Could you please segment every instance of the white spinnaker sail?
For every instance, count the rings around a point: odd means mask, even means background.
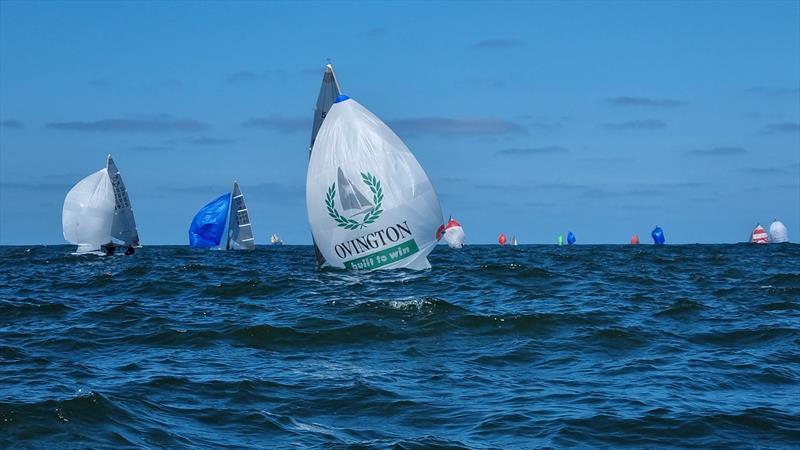
[[[779,243],[788,242],[788,231],[785,225],[779,220],[775,219],[770,226],[769,231],[770,238],[771,242],[775,243]]]
[[[453,248],[458,249],[462,248],[465,237],[465,234],[463,229],[459,223],[451,218],[448,222],[445,228],[444,237],[449,247]]]
[[[135,246],[139,246],[139,236],[127,190],[124,184],[120,173],[111,156],[112,155],[108,155],[107,162],[107,171],[112,183],[115,200],[115,205],[114,218],[111,233],[112,237],[123,242],[127,245]]]
[[[231,204],[229,210],[228,233],[227,249],[242,250],[251,250],[255,248],[254,238],[248,212],[243,195],[239,187],[238,182],[235,181],[231,195]]]
[[[324,120],[336,99],[340,94],[340,88],[331,64],[328,64],[324,74],[314,113],[311,138],[309,148],[309,154],[313,149],[317,135]]]
[[[431,182],[414,156],[396,134],[377,117],[355,101],[345,98],[333,105],[319,131],[310,160],[307,178],[307,209],[313,237],[325,261],[324,266],[362,270],[402,267],[416,269],[430,268],[427,256],[437,243],[437,233],[443,225],[440,203]],[[360,199],[363,195],[369,200],[365,205]],[[340,186],[340,178],[346,180],[346,186]]]
[[[108,171],[104,168],[86,177],[76,184],[68,193],[65,199],[62,211],[62,222],[64,239],[79,246],[78,253],[100,250],[100,246],[111,241],[111,232],[114,219],[115,201],[114,189]]]

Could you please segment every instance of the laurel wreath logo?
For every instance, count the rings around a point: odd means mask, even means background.
[[[361,229],[374,222],[378,219],[383,211],[382,209],[383,193],[380,181],[369,172],[361,173],[362,179],[369,188],[373,194],[373,201],[374,205],[364,216],[362,222],[340,215],[335,207],[334,200],[336,193],[336,183],[334,182],[327,191],[325,203],[330,217],[334,219],[339,227],[349,230]]]

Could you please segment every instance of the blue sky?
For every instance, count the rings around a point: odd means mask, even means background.
[[[766,225],[776,216],[787,224],[792,240],[800,239],[800,2],[451,3],[214,3],[0,2],[0,244],[63,243],[60,216],[64,195],[76,181],[104,166],[106,152],[113,154],[129,188],[143,244],[185,244],[193,213],[239,180],[247,200],[258,244],[276,231],[289,243],[311,243],[304,199],[308,144],[313,110],[325,62],[331,58],[343,89],[393,127],[417,156],[438,190],[445,215],[454,214],[465,227],[468,243],[494,242],[499,231],[517,235],[521,243],[550,243],[571,229],[582,243],[625,243],[634,232],[645,238],[656,223],[664,227],[669,243],[744,241],[757,221]]]

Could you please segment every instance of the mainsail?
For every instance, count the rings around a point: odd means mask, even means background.
[[[189,242],[191,247],[200,248],[209,248],[219,246],[222,238],[229,215],[229,210],[231,199],[231,193],[225,193],[203,207],[194,217],[189,230]]]
[[[331,64],[327,64],[323,77],[316,105],[314,112],[311,137],[309,147],[309,159],[311,156],[316,138],[324,120],[335,101],[341,94],[341,90],[333,68]],[[312,239],[315,251],[315,256],[318,266],[325,266],[325,259],[323,255],[320,251],[312,235]]]
[[[788,231],[785,225],[781,221],[774,219],[769,229],[770,240],[774,243],[781,243],[789,241],[788,236]]]
[[[113,222],[111,233],[112,237],[121,241],[127,245],[135,246],[139,246],[139,237],[132,209],[127,190],[123,182],[122,177],[110,154],[107,156],[107,171],[112,184],[115,200],[115,206]]]
[[[111,241],[111,232],[114,219],[115,201],[114,188],[107,169],[104,168],[88,176],[80,181],[69,191],[64,201],[62,212],[63,237],[68,241],[79,246],[77,252],[82,253],[99,250],[101,245],[106,244]]]
[[[307,208],[312,235],[326,266],[359,270],[371,270],[381,268],[398,268],[425,269],[431,267],[426,257],[435,246],[437,233],[443,222],[439,200],[429,179],[411,152],[395,133],[377,117],[357,102],[342,95],[331,108],[320,128],[312,150],[307,179]],[[347,208],[354,206],[352,200],[364,208],[354,215]],[[362,203],[355,189],[348,191],[354,185],[366,201]],[[340,181],[340,173],[346,181]]]
[[[234,181],[231,197],[231,205],[229,214],[228,229],[228,239],[226,249],[245,250],[251,250],[255,248],[255,244],[247,208],[245,204],[244,197],[239,187],[238,182]]]

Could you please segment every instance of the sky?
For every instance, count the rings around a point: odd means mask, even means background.
[[[499,232],[516,235],[521,244],[554,243],[557,235],[573,231],[580,243],[626,243],[634,232],[646,243],[655,224],[664,228],[668,243],[720,243],[744,241],[758,221],[766,227],[776,216],[788,226],[791,241],[800,240],[800,2],[517,2],[513,3],[357,2],[4,2],[0,2],[0,245],[64,243],[60,219],[64,196],[82,178],[104,167],[106,154],[112,153],[128,187],[143,245],[187,243],[187,230],[195,211],[239,182],[248,204],[257,243],[265,244],[274,231],[290,244],[311,243],[305,203],[305,185],[312,114],[326,62],[333,62],[342,90],[384,120],[407,144],[431,178],[446,216],[452,214],[464,225],[468,243],[494,243]]]

